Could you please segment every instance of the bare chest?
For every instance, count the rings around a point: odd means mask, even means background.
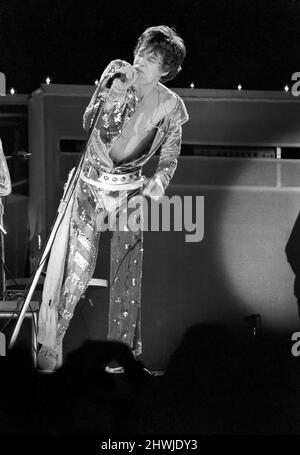
[[[155,127],[163,117],[163,111],[162,106],[152,102],[139,106],[135,112],[122,130],[120,135],[113,145],[110,151],[110,156],[114,162],[118,163],[121,162],[130,161],[131,158],[134,159],[141,153],[147,139],[153,137],[153,132],[157,130]]]

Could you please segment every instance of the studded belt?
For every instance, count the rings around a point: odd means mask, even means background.
[[[83,181],[92,185],[106,190],[115,191],[129,189],[133,189],[137,188],[143,184],[146,178],[142,174],[141,169],[125,174],[114,174],[108,173],[100,170],[96,170],[98,175],[96,179],[88,177],[85,172],[82,171],[80,176]],[[86,173],[89,175],[89,172]]]

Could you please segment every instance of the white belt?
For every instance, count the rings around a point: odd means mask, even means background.
[[[145,176],[140,176],[139,180],[132,181],[127,183],[107,183],[92,179],[89,178],[84,175],[83,170],[80,175],[80,178],[85,182],[98,188],[110,191],[115,191],[128,190],[135,189],[142,186],[145,180]]]

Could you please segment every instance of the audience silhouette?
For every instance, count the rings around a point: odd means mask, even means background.
[[[201,323],[191,327],[185,334],[170,358],[164,376],[149,375],[141,362],[136,360],[127,346],[121,343],[108,341],[87,341],[77,350],[69,354],[63,366],[55,373],[45,373],[34,369],[30,353],[20,348],[11,350],[6,357],[0,357],[0,389],[5,390],[0,403],[0,434],[45,435],[141,435],[145,434],[176,435],[192,434],[197,435],[220,434],[299,434],[298,380],[299,370],[297,359],[292,356],[290,339],[284,335],[264,333],[258,338],[244,336],[222,325]],[[112,374],[105,371],[105,367],[112,359],[124,367],[124,374]]]

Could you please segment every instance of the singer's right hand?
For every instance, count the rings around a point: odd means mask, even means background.
[[[136,69],[136,66],[129,65],[127,66],[119,69],[118,72],[122,74],[120,78],[115,78],[112,84],[113,88],[121,91],[125,91],[131,86],[134,84],[138,76],[138,73]],[[123,78],[124,82],[122,80]]]

